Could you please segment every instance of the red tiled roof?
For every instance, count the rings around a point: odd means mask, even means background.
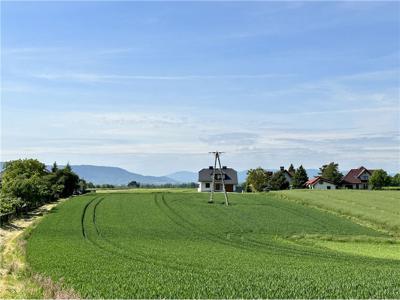
[[[319,176],[308,180],[305,184],[306,186],[315,184],[316,183],[319,181],[320,177]]]
[[[321,181],[333,184],[336,184],[330,180],[327,179],[320,176],[318,176],[309,180],[305,183],[306,186],[313,185],[314,185],[321,180]]]
[[[369,170],[362,166],[356,169],[351,169],[342,180],[342,182],[353,184],[359,184],[363,182],[359,179],[359,176],[366,171],[367,172],[370,174],[372,174],[373,170]]]

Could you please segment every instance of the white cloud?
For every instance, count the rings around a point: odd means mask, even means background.
[[[73,72],[69,73],[46,73],[32,74],[32,77],[40,79],[53,80],[88,82],[112,82],[136,80],[203,80],[226,79],[257,79],[276,78],[293,76],[293,74],[232,74],[210,75],[140,75],[127,75],[109,74],[87,73],[78,73]]]

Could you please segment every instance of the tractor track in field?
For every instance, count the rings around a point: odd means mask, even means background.
[[[254,252],[259,252],[259,251],[271,253],[276,253],[277,246],[269,244],[256,243],[248,240],[245,241],[250,243],[246,245],[242,242],[237,241],[233,240],[228,240],[216,234],[213,234],[207,231],[199,229],[198,227],[183,217],[172,208],[167,202],[163,196],[161,203],[166,207],[173,216],[173,217],[167,215],[175,224],[186,229],[186,231],[195,232],[199,236],[208,240],[219,243],[226,246],[229,246],[243,250]],[[292,252],[296,251],[292,248],[284,247],[280,247],[281,250],[283,250]],[[304,255],[304,252],[299,252],[291,253],[296,256],[300,255]],[[177,217],[182,223],[175,221]],[[258,246],[257,250],[252,246]],[[266,246],[270,249],[265,249]],[[314,253],[311,254],[314,255]]]
[[[332,256],[320,253],[322,252],[305,250],[305,245],[296,245],[296,247],[300,247],[304,249],[297,249],[293,247],[289,247],[285,246],[278,242],[264,242],[247,237],[243,236],[244,240],[254,246],[256,246],[266,250],[265,247],[269,248],[272,252],[276,253],[278,249],[279,250],[288,254],[290,253],[291,256],[317,256],[327,258],[332,258]],[[228,220],[243,233],[245,232],[242,227],[238,222],[233,221],[229,218],[225,218]],[[249,223],[255,224],[255,222],[251,221],[251,218],[246,218],[246,222],[251,222]],[[226,215],[226,210],[221,208],[221,213]],[[278,209],[280,207],[274,207]],[[241,219],[245,219],[242,216]],[[332,253],[335,254],[337,253]]]
[[[93,211],[93,218],[92,220],[96,231],[98,235],[101,235],[98,227],[96,221],[96,212],[99,205],[104,199],[105,198],[101,198],[95,205]]]
[[[278,242],[266,243],[247,238],[242,242],[232,240],[228,240],[216,234],[209,233],[208,231],[202,230],[183,217],[170,206],[165,199],[164,195],[162,195],[161,202],[169,211],[174,217],[167,216],[177,225],[185,228],[187,231],[194,232],[198,235],[211,241],[248,251],[257,252],[261,251],[275,254],[280,251],[294,257],[302,256],[306,256],[310,257],[317,256],[329,259],[337,258],[341,255],[333,252],[332,255],[328,255],[315,251],[307,251],[293,248],[282,245],[278,245]],[[297,216],[303,217],[304,216],[289,209],[285,210]],[[233,224],[242,232],[244,232],[241,226],[236,222],[230,222]],[[219,207],[218,205],[219,210],[226,215],[226,207]],[[156,197],[155,199],[159,207],[159,208],[163,210],[161,206],[158,203]],[[176,221],[176,217],[184,223],[184,224]],[[274,208],[281,209],[281,207],[274,206]],[[304,247],[302,244],[300,247]],[[243,243],[248,243],[247,245]],[[255,245],[257,249],[254,248]]]
[[[129,250],[125,249],[119,245],[106,238],[102,235],[100,230],[97,224],[97,209],[104,199],[104,198],[99,199],[95,198],[90,201],[86,204],[84,208],[83,219],[83,227],[85,227],[84,222],[84,218],[87,214],[88,208],[89,210],[91,205],[95,200],[99,200],[94,204],[93,210],[92,223],[94,226],[97,235],[99,239],[97,241],[87,233],[88,231],[84,229],[85,234],[85,238],[97,248],[103,251],[117,256],[122,258],[136,261],[140,262],[144,264],[156,264],[166,268],[172,269],[176,271],[187,272],[198,272],[193,267],[189,269],[181,267],[181,265],[174,263],[169,263],[154,256],[130,249]],[[134,253],[134,256],[129,253]]]
[[[305,256],[310,257],[316,256],[328,259],[346,259],[347,257],[334,252],[327,254],[323,254],[318,251],[309,251],[309,249],[296,249],[297,247],[304,248],[307,246],[296,244],[292,247],[283,245],[277,241],[263,242],[253,239],[244,237],[243,241],[231,240],[202,229],[183,217],[175,210],[171,206],[165,198],[164,194],[155,194],[153,200],[155,204],[165,216],[175,224],[179,230],[185,233],[190,233],[202,239],[208,240],[222,245],[256,253],[262,252],[271,254],[284,253],[288,256],[295,257]],[[151,264],[176,271],[201,274],[203,267],[193,264],[183,266],[179,262],[171,261],[174,257],[166,257],[160,258],[154,255],[133,248],[127,249],[105,237],[98,225],[98,209],[104,201],[104,197],[96,197],[88,202],[84,207],[81,220],[82,226],[82,235],[86,239],[95,247],[109,254],[125,259],[136,261],[145,265]],[[245,232],[239,223],[233,220],[227,215],[226,208],[218,207],[222,214],[227,216],[227,220],[241,232]],[[303,217],[303,215],[293,211],[293,210],[272,205],[275,209],[281,209],[297,216]],[[93,231],[84,227],[91,224],[93,225]],[[243,217],[247,221],[254,223],[251,218]],[[317,223],[314,217],[313,222]],[[93,232],[96,236],[91,236]]]
[[[92,199],[85,204],[81,217],[81,221],[82,235],[86,240],[87,238],[87,233],[85,229],[84,221],[86,214],[87,209],[91,203],[95,200],[99,198],[100,197],[96,197]]]
[[[245,245],[233,242],[234,241],[227,240],[217,235],[201,229],[184,218],[170,207],[164,197],[164,195],[162,195],[160,203],[156,197],[155,201],[157,205],[166,216],[174,223],[180,228],[190,233],[194,233],[201,238],[227,246],[240,249],[245,250],[255,251],[255,249],[251,249]],[[180,220],[180,222],[176,220]],[[162,203],[162,205],[159,204]]]

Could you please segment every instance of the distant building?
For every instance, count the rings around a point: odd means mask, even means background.
[[[215,169],[215,183],[214,192],[222,192],[223,190],[222,180],[222,176],[224,176],[225,187],[227,192],[235,192],[238,184],[238,180],[237,171],[231,168],[228,168],[225,166],[222,167],[222,174],[219,169]],[[199,182],[198,192],[210,192],[213,179],[212,177],[213,173],[213,168],[211,165],[209,168],[205,168],[199,171],[198,184]]]
[[[324,190],[332,190],[336,189],[336,187],[335,183],[331,181],[320,176],[318,176],[314,178],[307,181],[305,184],[309,189]]]
[[[294,174],[292,174],[282,166],[280,168],[281,173],[282,171],[284,175],[286,180],[289,184],[290,187],[292,184],[292,182]]]
[[[368,186],[369,179],[372,174],[375,171],[370,169],[369,170],[362,166],[356,169],[352,169],[345,175],[341,181],[341,185],[343,188],[352,189],[370,189],[369,184]]]

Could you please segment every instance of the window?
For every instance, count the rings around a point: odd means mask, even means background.
[[[215,174],[215,180],[222,180],[222,175],[220,174]],[[226,174],[224,174],[224,180],[228,179],[227,178]]]
[[[205,183],[205,188],[210,188],[210,183]]]
[[[330,190],[331,188],[331,186],[327,186],[327,189]]]
[[[221,185],[219,184],[215,184],[215,190],[217,190],[217,191],[221,189]]]

